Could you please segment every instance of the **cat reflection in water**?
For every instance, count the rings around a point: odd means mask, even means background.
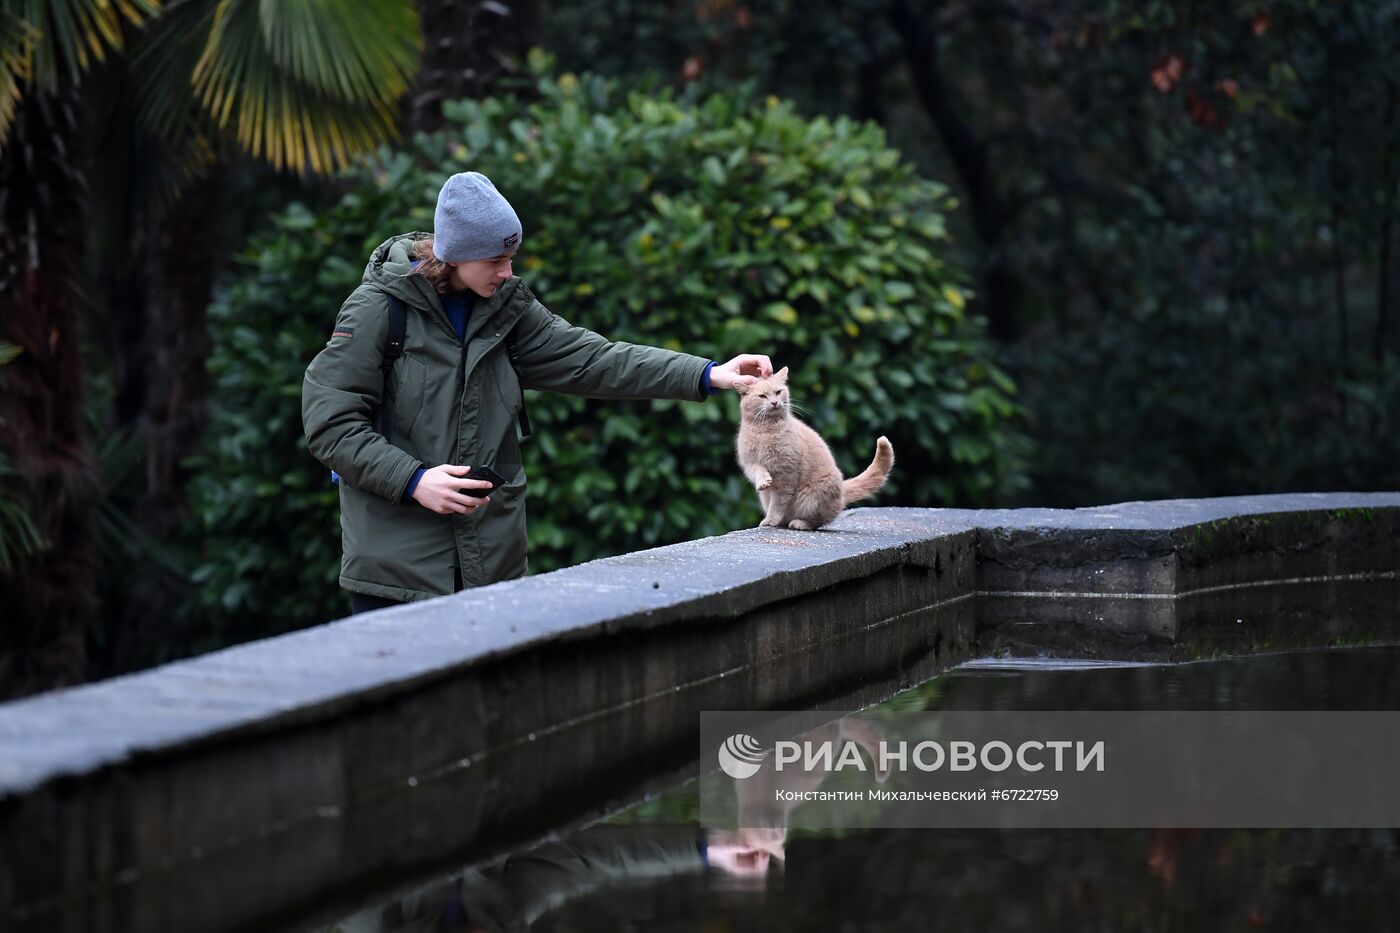
[[[736,442],[738,462],[757,490],[766,515],[759,526],[783,527],[800,530],[816,529],[834,520],[848,504],[874,495],[884,486],[895,459],[891,443],[882,435],[877,441],[874,460],[861,474],[844,480],[828,446],[813,429],[794,416],[787,382],[788,370],[786,366],[768,378],[735,389],[741,394],[741,423]]]

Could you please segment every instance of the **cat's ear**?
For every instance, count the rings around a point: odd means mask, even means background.
[[[786,385],[788,376],[788,367],[786,366],[776,372],[773,377]]]
[[[749,391],[751,387],[749,384],[741,383],[736,383],[734,386],[735,391],[740,395],[746,395]]]

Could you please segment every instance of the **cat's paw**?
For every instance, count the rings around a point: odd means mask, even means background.
[[[777,527],[780,523],[776,520],[768,518],[764,518],[758,527]]]
[[[755,487],[758,492],[766,491],[772,487],[772,477],[767,477],[757,482]]]
[[[813,525],[801,519],[794,519],[788,523],[788,528],[796,530],[813,530]]]

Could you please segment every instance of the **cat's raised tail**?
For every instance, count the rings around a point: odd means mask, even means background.
[[[886,437],[880,436],[877,441],[875,456],[871,464],[861,473],[843,481],[843,496],[846,504],[872,496],[883,487],[894,464],[894,454],[892,446]]]

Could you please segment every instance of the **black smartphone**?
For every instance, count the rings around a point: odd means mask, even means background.
[[[493,489],[506,484],[508,480],[487,466],[472,466],[469,472],[464,478],[475,480],[485,480],[491,482]],[[478,488],[463,487],[462,492],[478,497],[489,491]]]

